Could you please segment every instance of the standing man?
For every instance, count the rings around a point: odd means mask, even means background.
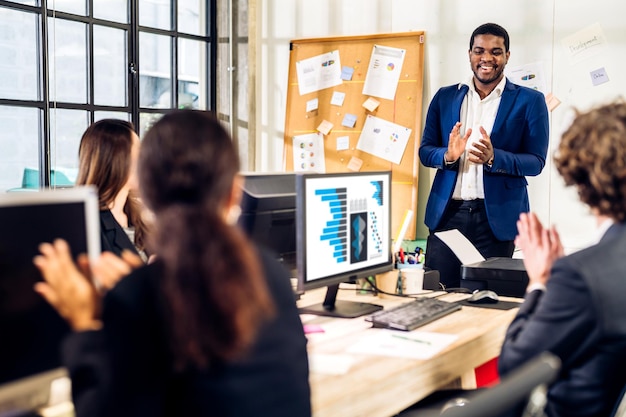
[[[515,85],[504,77],[503,72],[509,58],[509,35],[505,29],[493,22],[476,27],[470,38],[468,55],[473,76],[464,82],[441,88],[434,97],[429,107],[419,153],[422,164],[437,170],[426,208],[425,223],[429,229],[425,262],[425,266],[440,271],[441,282],[447,287],[458,287],[460,283],[460,262],[454,253],[433,233],[456,228],[473,243],[484,257],[511,257],[514,249],[514,239],[517,233],[516,222],[520,214],[529,210],[526,176],[537,176],[544,167],[548,144],[548,113],[543,94],[532,89]]]
[[[586,417],[609,416],[626,381],[626,255],[626,105],[623,101],[597,108],[577,116],[570,128],[563,134],[555,160],[555,166],[567,185],[576,187],[580,200],[589,207],[597,222],[596,244],[564,257],[560,239],[554,227],[544,228],[533,213],[521,214],[518,224],[519,232],[516,242],[523,252],[525,266],[529,276],[529,284],[525,299],[507,332],[498,363],[500,375],[504,375],[543,351],[549,351],[561,358],[562,366],[559,377],[549,388],[546,412],[549,417]]]

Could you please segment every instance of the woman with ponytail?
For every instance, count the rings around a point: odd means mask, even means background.
[[[155,214],[150,246],[157,255],[155,262],[135,270],[115,286],[101,301],[86,275],[87,265],[74,265],[67,245],[62,241],[41,245],[41,255],[34,260],[46,279],[35,287],[69,322],[75,332],[65,340],[63,355],[72,380],[72,393],[77,416],[242,416],[307,417],[311,415],[306,342],[287,273],[271,256],[252,246],[236,225],[241,193],[238,156],[231,138],[214,116],[206,112],[182,110],[167,114],[152,127],[143,140],[139,158],[139,186],[144,203]]]

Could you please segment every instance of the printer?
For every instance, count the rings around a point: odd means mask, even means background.
[[[481,290],[485,289],[495,291],[498,295],[524,298],[529,279],[523,263],[523,259],[500,257],[492,257],[481,261],[462,265],[460,286],[472,290]]]

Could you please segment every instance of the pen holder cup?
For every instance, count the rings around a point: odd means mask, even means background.
[[[423,290],[424,280],[424,271],[423,264],[396,264],[399,272],[399,279],[400,283],[398,285],[397,293],[408,295],[420,294]]]
[[[393,294],[419,294],[423,289],[424,271],[423,264],[404,264],[396,263],[394,270],[376,276],[376,284],[377,288],[384,292],[377,293],[380,298],[395,298]]]

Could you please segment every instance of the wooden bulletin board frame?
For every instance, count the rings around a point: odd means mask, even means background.
[[[293,136],[316,132],[319,125],[325,120],[333,123],[333,127],[324,138],[324,148],[326,172],[349,172],[348,165],[354,157],[363,162],[359,171],[392,170],[392,234],[400,229],[407,208],[416,213],[419,159],[417,155],[421,133],[421,125],[425,35],[423,31],[381,34],[375,35],[301,39],[291,41],[288,88],[286,105],[287,109],[285,127],[283,165],[284,171],[294,171]],[[381,104],[371,112],[362,105],[370,96],[362,94],[373,48],[377,45],[402,49],[406,51],[394,100],[374,97]],[[357,144],[368,113],[412,130],[399,165],[357,149]],[[334,51],[339,51],[341,67],[350,67],[354,70],[351,78],[334,87],[300,95],[296,67],[296,62]],[[346,113],[357,115],[356,123],[352,129],[341,125]],[[342,107],[330,103],[334,91],[346,93]],[[349,136],[349,147],[345,150],[337,150],[337,138]],[[414,214],[404,239],[414,239],[416,227]],[[318,109],[307,112],[307,102],[318,97]]]

